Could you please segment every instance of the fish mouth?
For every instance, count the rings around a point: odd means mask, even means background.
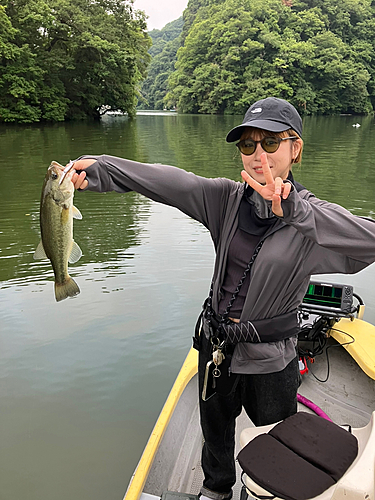
[[[58,185],[61,186],[64,182],[66,180],[70,182],[75,171],[73,167],[75,162],[74,161],[70,161],[67,166],[64,167],[64,166],[55,161],[52,161],[49,168],[49,171],[53,171],[58,177]]]
[[[51,169],[55,168],[59,170],[59,171],[63,171],[65,168],[64,166],[55,161],[52,161],[49,167]]]

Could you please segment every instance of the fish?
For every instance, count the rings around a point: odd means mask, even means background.
[[[75,296],[80,293],[80,288],[68,272],[68,263],[75,263],[82,257],[82,252],[79,246],[73,239],[73,219],[83,219],[80,211],[73,205],[74,187],[71,177],[76,170],[72,169],[68,172],[58,162],[52,161],[47,171],[43,184],[40,205],[40,218],[41,240],[34,253],[34,259],[50,259],[54,273],[55,283],[54,289],[56,302]]]

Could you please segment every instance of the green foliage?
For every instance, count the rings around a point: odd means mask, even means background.
[[[290,100],[302,114],[369,113],[375,104],[375,56],[375,22],[371,0],[190,0],[184,15],[185,19],[183,45],[179,48],[176,69],[168,79],[169,90],[164,102],[168,106],[176,106],[180,112],[199,113],[243,113],[251,102],[272,95]]]
[[[164,49],[168,42],[172,41],[179,37],[181,33],[184,24],[182,16],[180,18],[167,24],[160,30],[154,29],[148,33],[152,40],[152,46],[149,50],[150,55],[153,57],[161,53]]]
[[[134,116],[137,99],[137,85],[144,77],[149,60],[148,49],[150,45],[143,12],[133,10],[131,1],[111,0],[13,0],[5,5],[0,2],[0,121],[9,122],[62,121],[66,119],[98,118],[102,110],[120,110]]]
[[[152,56],[152,60],[148,70],[148,74],[141,87],[141,98],[138,107],[149,109],[163,109],[164,105],[163,102],[167,92],[168,79],[170,75],[174,70],[175,63],[177,59],[177,51],[180,46],[180,36],[183,24],[183,20],[182,17],[168,24],[161,30],[152,30],[149,34],[151,37],[153,44],[149,51]]]
[[[0,117],[5,121],[16,121],[19,116],[22,122],[28,122],[37,121],[40,116],[40,112],[33,104],[37,102],[36,85],[36,81],[40,80],[40,73],[34,64],[34,58],[27,44],[15,44],[14,41],[19,31],[14,28],[6,12],[5,6],[0,5],[0,65],[1,69],[0,76]]]
[[[183,13],[183,19],[184,23],[181,36],[181,43],[184,44],[185,39],[188,35],[191,28],[194,22],[196,16],[199,10],[207,6],[209,6],[212,0],[189,0],[187,7]]]

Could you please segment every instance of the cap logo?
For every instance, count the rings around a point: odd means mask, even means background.
[[[258,113],[262,112],[262,108],[258,107],[258,108],[253,109],[255,110],[251,110],[251,113]]]

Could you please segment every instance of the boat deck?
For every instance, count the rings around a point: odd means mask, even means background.
[[[204,478],[200,462],[203,439],[199,422],[197,377],[195,375],[189,382],[178,403],[156,455],[141,498],[145,500],[160,498],[163,492],[168,491],[195,494],[199,493]],[[368,423],[375,408],[375,381],[365,374],[346,351],[332,339],[330,339],[329,358],[329,376],[326,383],[318,382],[311,373],[303,375],[303,380],[299,393],[314,402],[335,422],[340,425],[348,424],[354,427],[363,427]],[[312,369],[317,377],[325,380],[327,373],[327,358],[324,354],[317,357]],[[239,436],[244,428],[254,426],[243,411],[237,420],[236,435],[236,455],[239,450]],[[237,482],[234,489],[233,500],[240,500],[241,485],[239,467],[237,463]],[[299,410],[311,412],[304,406],[299,404]]]

